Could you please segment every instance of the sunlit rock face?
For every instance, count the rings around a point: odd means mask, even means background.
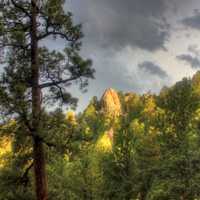
[[[118,95],[116,91],[114,89],[110,88],[106,90],[101,99],[101,102],[102,110],[105,114],[113,117],[117,117],[118,116],[122,113],[120,100]]]
[[[103,95],[100,102],[101,106],[101,110],[104,114],[107,119],[112,121],[111,126],[104,134],[103,136],[98,143],[98,147],[102,146],[101,147],[101,148],[107,151],[110,151],[112,148],[112,144],[113,140],[114,130],[112,126],[113,125],[112,123],[118,119],[118,118],[122,113],[122,108],[120,100],[118,93],[114,89],[110,88],[106,90]]]

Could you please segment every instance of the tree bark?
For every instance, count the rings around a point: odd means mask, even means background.
[[[45,157],[43,144],[41,140],[36,138],[34,138],[34,164],[35,180],[35,184],[37,200],[46,200],[48,199],[47,190],[47,182],[45,166]]]
[[[31,0],[31,61],[32,83],[32,120],[33,134],[32,132],[33,138],[33,150],[34,164],[35,184],[35,188],[36,192],[37,200],[47,200],[47,180],[45,166],[45,154],[42,140],[38,137],[39,133],[40,123],[41,103],[40,95],[41,91],[39,85],[39,74],[38,55],[38,51],[37,30],[37,0]]]
[[[139,199],[141,200],[145,200],[146,198],[146,192],[141,192],[139,195]]]

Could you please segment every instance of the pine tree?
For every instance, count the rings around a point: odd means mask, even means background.
[[[65,103],[73,105],[76,103],[76,99],[71,96],[66,90],[66,87],[71,85],[74,82],[79,83],[80,89],[84,90],[88,83],[88,79],[93,77],[94,70],[91,67],[91,61],[82,58],[79,54],[81,43],[82,34],[80,25],[74,25],[72,21],[72,14],[64,11],[64,0],[9,0],[0,0],[0,6],[1,10],[0,17],[0,40],[1,62],[4,67],[4,71],[1,76],[0,83],[0,102],[1,112],[8,121],[11,118],[24,125],[24,131],[32,140],[33,157],[34,163],[35,184],[37,200],[47,200],[48,196],[47,185],[47,180],[45,166],[45,148],[44,144],[50,145],[45,139],[44,131],[42,130],[44,117],[43,116],[44,111],[51,105],[57,103],[62,106]],[[48,47],[48,40],[57,40],[55,39],[63,40],[65,47],[63,51],[51,50]]]

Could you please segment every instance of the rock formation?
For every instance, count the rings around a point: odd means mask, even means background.
[[[122,112],[120,100],[118,94],[114,89],[110,88],[106,90],[103,95],[101,99],[101,106],[102,110],[105,114],[110,116],[115,117],[119,116]]]
[[[110,88],[106,90],[103,95],[100,102],[101,106],[101,110],[105,115],[111,119],[117,119],[122,113],[122,111],[120,99],[118,93],[114,89]],[[105,138],[106,138],[112,143],[114,132],[113,127],[109,127],[111,128],[105,132]]]

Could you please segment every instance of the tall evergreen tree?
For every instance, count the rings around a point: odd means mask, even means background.
[[[80,84],[80,89],[84,89],[88,82],[88,78],[93,78],[94,71],[91,66],[91,61],[83,59],[79,54],[81,43],[82,34],[80,25],[74,25],[72,21],[72,14],[63,10],[65,0],[0,0],[0,6],[1,10],[0,17],[0,40],[1,62],[4,67],[4,71],[1,76],[0,83],[0,106],[2,114],[8,118],[15,118],[18,123],[22,123],[25,127],[23,131],[32,139],[33,158],[34,162],[35,185],[37,200],[47,200],[48,196],[47,185],[47,180],[45,166],[45,156],[44,143],[50,145],[45,139],[45,135],[43,130],[44,110],[52,103],[60,103],[61,106],[64,103],[74,105],[76,101],[66,90],[66,87],[71,85],[74,82]],[[63,40],[65,47],[63,51],[49,50],[47,43],[50,40],[57,40],[55,39]]]

